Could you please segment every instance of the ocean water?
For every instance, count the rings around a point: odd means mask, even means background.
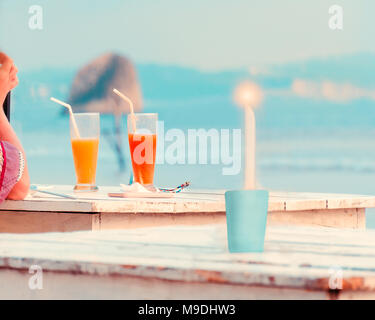
[[[290,79],[263,80],[266,96],[261,108],[256,111],[257,123],[257,180],[259,185],[270,190],[302,191],[335,193],[374,194],[375,162],[375,109],[372,100],[358,99],[343,103],[335,103],[274,93],[273,89],[278,89],[290,86]],[[49,101],[50,95],[66,99],[75,70],[39,70],[20,74],[21,85],[13,92],[12,122],[23,143],[27,154],[32,182],[44,184],[74,184],[75,180],[69,135],[69,122],[60,107]],[[156,67],[140,66],[139,71],[144,98],[144,112],[157,112],[166,129],[177,128],[185,132],[189,129],[235,129],[243,127],[243,111],[233,104],[231,95],[234,85],[244,77],[244,72],[203,75],[197,73],[168,68],[164,71],[161,82]],[[242,169],[237,175],[227,176],[222,174],[223,164],[191,165],[179,165],[159,164],[156,170],[155,183],[159,186],[175,186],[190,180],[193,188],[230,189],[242,188]],[[129,182],[130,162],[126,133],[126,116],[122,118],[123,144],[127,167],[127,171],[119,172],[117,159],[106,136],[101,135],[97,176],[98,185],[116,185]],[[114,120],[110,115],[101,115],[101,132],[112,132]],[[368,211],[368,227],[375,227],[375,213]]]

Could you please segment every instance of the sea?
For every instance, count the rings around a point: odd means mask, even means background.
[[[256,177],[258,186],[270,190],[329,193],[375,194],[375,101],[364,96],[344,102],[297,96],[289,92],[295,77],[303,77],[312,80],[332,77],[336,81],[350,81],[358,85],[358,79],[364,79],[357,74],[346,76],[342,69],[345,59],[339,58],[338,66],[326,60],[294,66],[275,68],[276,75],[271,72],[255,76],[247,70],[232,70],[220,72],[205,72],[183,67],[160,65],[136,65],[144,101],[143,112],[157,112],[159,119],[164,122],[165,129],[181,129],[186,135],[189,129],[230,129],[243,129],[244,121],[243,110],[233,102],[233,91],[237,84],[247,79],[257,82],[264,91],[264,101],[256,110],[257,132]],[[69,134],[69,120],[60,107],[49,100],[50,95],[63,100],[68,100],[70,87],[78,68],[65,69],[50,68],[37,70],[19,71],[20,85],[12,93],[12,105],[11,122],[23,143],[27,156],[32,184],[75,184],[75,176]],[[158,164],[155,173],[155,184],[160,187],[174,187],[189,180],[193,189],[240,189],[243,184],[243,169],[234,175],[223,175],[223,164],[209,162],[205,164]],[[117,157],[107,136],[114,131],[114,117],[110,114],[102,114],[101,119],[101,132],[97,176],[97,185],[116,185],[129,182],[131,167],[127,140],[126,115],[122,119],[121,123],[123,146],[126,162],[126,170],[120,171]],[[367,228],[375,228],[375,210],[367,210]],[[339,67],[343,76],[337,72]],[[189,151],[186,146],[186,158]],[[329,73],[326,66],[332,69]],[[323,71],[317,73],[316,68]]]

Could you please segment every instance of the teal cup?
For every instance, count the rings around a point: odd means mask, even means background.
[[[237,191],[226,191],[225,196],[227,226],[228,246],[230,253],[251,252],[264,252],[264,243],[267,220],[268,203],[269,195],[268,191],[264,190],[239,190]]]

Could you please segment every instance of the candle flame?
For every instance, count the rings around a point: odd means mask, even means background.
[[[245,107],[249,106],[253,108],[259,106],[263,99],[263,93],[261,88],[256,84],[252,82],[248,81],[245,81],[241,83],[235,88],[233,98],[235,103],[241,106]]]

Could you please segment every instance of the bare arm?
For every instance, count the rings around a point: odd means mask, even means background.
[[[16,134],[10,124],[2,108],[0,108],[0,140],[9,142],[19,149],[22,153],[24,157],[25,161],[25,166],[24,171],[21,178],[13,188],[9,194],[7,199],[20,200],[25,198],[28,193],[30,185],[28,170],[26,161],[26,157],[22,146]],[[7,95],[10,90],[17,86],[18,82],[17,73],[17,69],[14,65],[12,60],[4,54],[0,52],[0,106],[2,106]]]

